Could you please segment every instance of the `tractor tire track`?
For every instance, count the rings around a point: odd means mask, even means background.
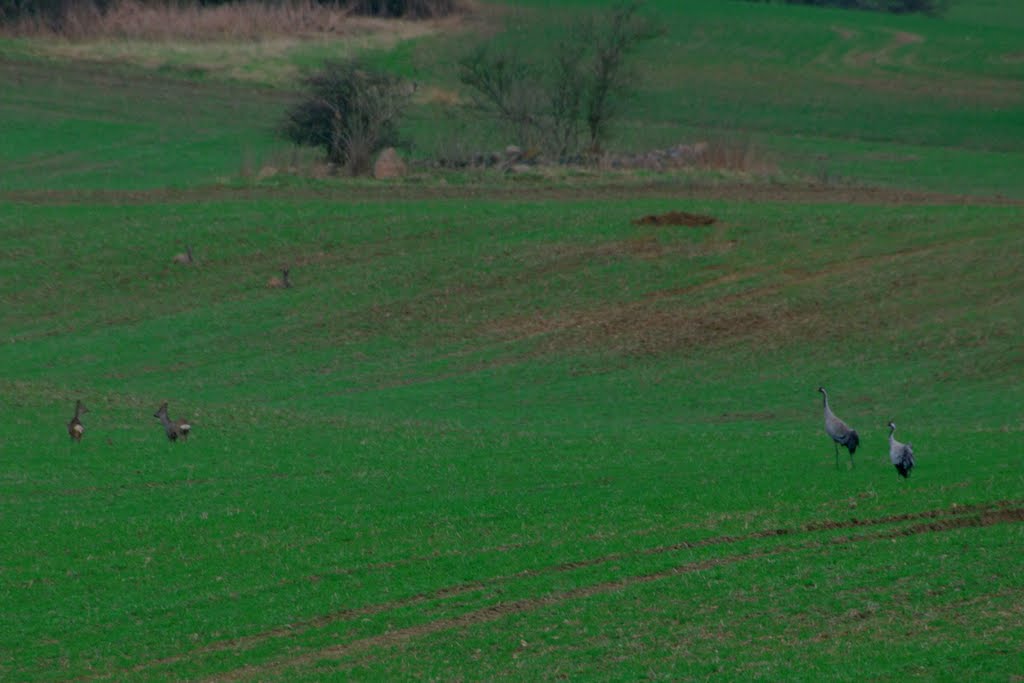
[[[1010,523],[1024,523],[1024,507],[996,507],[979,513],[920,523],[894,530],[881,530],[870,533],[843,536],[821,541],[811,540],[789,545],[784,545],[731,556],[692,562],[651,573],[608,581],[534,598],[529,598],[487,606],[459,615],[440,619],[280,659],[264,665],[249,665],[206,679],[212,681],[250,680],[265,675],[324,660],[339,659],[380,647],[390,647],[440,632],[489,623],[510,615],[532,611],[574,600],[613,592],[672,577],[742,562],[831,546],[891,539],[968,528],[978,528]]]
[[[621,589],[636,584],[776,554],[832,545],[898,538],[917,534],[1024,521],[1024,501],[1004,501],[966,505],[864,519],[828,520],[807,523],[793,528],[773,528],[735,535],[722,535],[624,552],[617,552],[583,560],[560,563],[448,586],[396,600],[336,611],[245,636],[212,643],[182,653],[145,661],[121,672],[133,674],[194,659],[209,654],[228,651],[243,652],[278,638],[293,638],[309,631],[386,612],[484,590],[528,578],[574,571],[630,559],[717,546],[726,547],[744,542],[834,531],[867,529],[913,522],[918,523],[871,532],[843,535],[823,540],[813,540],[689,563],[651,574],[623,578],[546,596],[493,605],[455,616],[327,648],[328,654],[302,654],[289,659],[243,668],[237,679],[233,671],[214,680],[238,680],[256,672],[301,665],[308,659],[342,657],[353,652],[475,623],[486,623],[510,614],[537,609],[557,603]],[[109,673],[77,680],[95,680],[118,675]],[[392,563],[382,563],[381,568],[389,567]]]
[[[262,665],[250,665],[206,679],[212,681],[251,680],[271,672],[277,672],[325,659],[338,659],[377,647],[391,646],[439,632],[468,627],[495,621],[506,616],[535,610],[572,600],[591,597],[666,578],[778,554],[783,551],[772,549],[724,558],[716,558],[692,563],[645,575],[629,577],[542,596],[495,604],[452,617],[448,617],[321,649]]]

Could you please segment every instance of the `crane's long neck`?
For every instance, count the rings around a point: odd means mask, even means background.
[[[890,423],[889,427],[890,429],[889,439],[890,443],[894,441],[894,435],[896,428],[894,424]]]
[[[81,401],[77,401],[76,404],[75,414],[74,417],[76,420],[80,418],[82,407]]]
[[[156,415],[156,416],[160,421],[165,428],[171,428],[172,424],[168,416],[166,408],[162,408]]]

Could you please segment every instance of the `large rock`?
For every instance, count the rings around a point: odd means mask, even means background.
[[[388,147],[381,152],[374,165],[373,174],[376,179],[386,179],[403,177],[407,172],[407,164],[401,159],[394,147]]]

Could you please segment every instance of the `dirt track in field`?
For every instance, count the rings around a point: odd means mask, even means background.
[[[838,203],[873,205],[945,205],[1024,206],[1024,200],[1000,196],[960,195],[897,189],[831,185],[721,184],[673,180],[633,183],[614,178],[607,182],[597,180],[577,186],[548,182],[526,185],[497,184],[456,186],[436,184],[400,184],[384,183],[352,187],[342,184],[335,188],[236,188],[217,186],[179,190],[169,189],[131,191],[74,190],[0,191],[0,200],[37,204],[105,203],[135,205],[155,203],[187,203],[199,201],[230,201],[244,199],[371,201],[473,199],[500,201],[603,200],[622,200],[646,198],[741,201],[749,202]]]
[[[176,655],[143,662],[126,670],[87,678],[91,680],[134,674],[201,658],[207,654],[222,652],[241,653],[276,639],[290,639],[309,631],[378,614],[510,584],[529,577],[566,572],[613,563],[621,565],[630,559],[707,547],[728,547],[739,543],[778,538],[779,543],[742,552],[681,564],[654,573],[634,575],[533,598],[497,603],[459,614],[327,647],[302,651],[260,664],[247,665],[209,678],[218,681],[251,680],[322,660],[342,659],[375,648],[393,646],[432,634],[495,621],[509,615],[541,609],[570,601],[627,589],[632,586],[770,556],[856,543],[896,539],[923,534],[1024,522],[1024,501],[1000,501],[995,503],[961,506],[867,519],[855,518],[819,521],[792,528],[765,529],[745,534],[717,536],[611,554],[457,584],[401,599],[328,613],[309,620],[291,623],[245,637],[217,642]],[[816,539],[821,533],[850,532]],[[426,563],[430,556],[419,558]]]

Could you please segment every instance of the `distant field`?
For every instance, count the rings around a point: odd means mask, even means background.
[[[1024,69],[1015,20],[1021,13],[1013,2],[959,3],[947,19],[936,19],[756,3],[697,0],[687,3],[649,3],[649,15],[666,33],[642,48],[635,61],[636,85],[612,148],[642,150],[698,140],[749,151],[756,160],[786,176],[822,182],[926,189],[958,194],[1001,194],[1021,199],[1024,162]],[[288,165],[295,155],[272,135],[298,75],[324,58],[360,52],[373,62],[422,84],[405,126],[411,154],[420,159],[459,150],[498,150],[511,142],[461,108],[456,62],[468,45],[508,23],[510,31],[487,39],[542,45],[551,39],[550,21],[571,21],[572,4],[522,4],[515,10],[491,11],[486,4],[469,20],[398,31],[407,38],[392,46],[372,32],[356,40],[327,37],[310,41],[284,40],[234,44],[0,42],[0,77],[8,126],[17,133],[0,141],[0,154],[9,170],[0,181],[3,189],[45,186],[136,188],[220,184],[247,170]],[[56,80],[45,78],[47,59],[73,57],[78,67]],[[75,115],[54,121],[51,99],[82,102]],[[110,60],[132,62],[149,68],[110,67]],[[88,67],[90,55],[106,66]],[[137,173],[140,162],[152,172]]]
[[[646,72],[619,145],[630,150],[704,137],[751,145],[777,165],[769,174],[706,169],[669,175],[558,170],[519,175],[420,172],[396,182],[310,177],[316,154],[291,150],[273,137],[273,125],[292,95],[277,76],[300,63],[291,55],[248,80],[228,72],[89,61],[117,50],[0,40],[0,548],[0,678],[7,680],[305,680],[516,679],[1016,680],[1024,651],[1024,478],[1020,466],[1024,299],[1020,66],[1005,60],[1024,17],[1014,4],[961,2],[946,19],[930,20],[736,2],[649,3],[669,32],[642,57]],[[467,37],[448,28],[370,50],[369,57],[440,92],[454,87],[451,60]],[[422,99],[406,126],[419,159],[469,123],[443,102]],[[863,439],[852,466],[822,432],[820,384]],[[892,418],[917,453],[917,469],[904,481],[889,463],[886,424]],[[153,413],[162,400],[194,426],[188,443],[168,443]],[[635,219],[678,209],[715,218],[704,227],[637,225]],[[87,404],[84,440],[71,444],[64,427],[78,398]],[[535,3],[525,32],[542,37],[547,4]],[[266,279],[291,266],[293,289],[267,289]],[[195,266],[171,263],[186,243],[194,247]],[[892,46],[898,30],[924,37]],[[482,144],[507,143],[480,128]]]

